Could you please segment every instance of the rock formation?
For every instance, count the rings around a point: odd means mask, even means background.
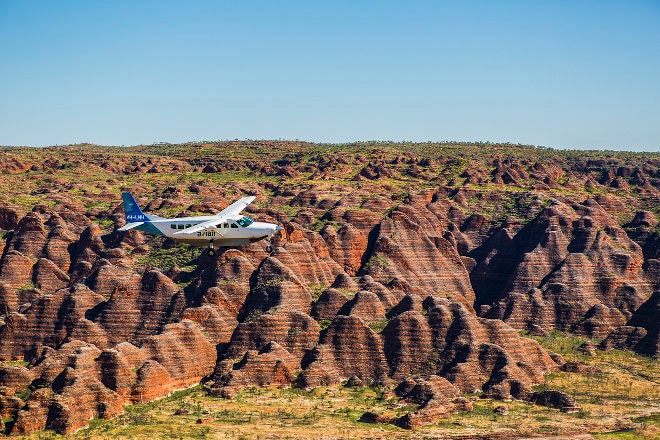
[[[468,400],[460,397],[460,390],[442,377],[436,376],[406,380],[400,383],[395,390],[402,402],[420,404],[419,409],[391,421],[396,425],[405,429],[414,429],[425,424],[429,424],[457,411],[472,411],[472,405]]]
[[[505,228],[480,249],[473,252],[477,265],[471,275],[481,287],[478,291],[481,302],[495,301],[484,316],[501,319],[520,329],[529,329],[533,323],[547,330],[555,328],[585,334],[591,337],[604,337],[614,328],[623,324],[650,294],[657,282],[657,273],[645,266],[642,250],[595,200],[590,199],[583,204],[568,205],[557,201],[547,208],[515,235],[508,234]]]
[[[655,291],[651,297],[635,311],[630,319],[625,326],[621,326],[612,331],[599,345],[600,348],[605,350],[613,348],[622,349],[630,349],[642,354],[648,355],[658,358],[660,355],[660,319],[660,291]]]
[[[68,434],[85,426],[92,417],[112,418],[128,403],[152,400],[203,381],[211,394],[230,397],[245,386],[320,386],[345,382],[396,386],[401,399],[422,405],[417,412],[391,422],[410,429],[457,410],[469,410],[471,404],[458,394],[475,391],[496,399],[523,398],[546,404],[570,404],[561,396],[532,393],[532,386],[564,362],[517,332],[523,329],[543,336],[556,329],[603,339],[598,348],[632,349],[655,358],[659,355],[660,239],[657,220],[660,189],[660,160],[645,155],[570,158],[520,146],[521,154],[502,154],[511,146],[442,145],[435,154],[427,146],[410,146],[411,151],[358,145],[332,152],[309,143],[231,142],[186,146],[205,153],[187,158],[153,146],[93,152],[93,160],[60,147],[23,156],[7,150],[0,155],[0,171],[9,183],[0,205],[0,410],[8,434],[28,434],[45,428]],[[245,211],[255,218],[280,222],[285,229],[271,240],[275,251],[266,254],[262,242],[236,249],[224,249],[215,260],[169,241],[136,231],[119,232],[124,220],[119,194],[127,186],[117,175],[139,176],[168,173],[187,183],[175,186],[170,179],[135,179],[132,189],[145,208],[168,216],[221,211],[235,195],[249,192],[259,199]],[[252,181],[218,184],[214,174],[229,170],[251,174]],[[63,169],[77,173],[81,182],[72,182],[54,172]],[[562,368],[579,370],[582,366],[568,363]],[[32,205],[22,203],[28,190]],[[377,414],[365,418],[383,422]],[[593,354],[593,343],[583,350]]]

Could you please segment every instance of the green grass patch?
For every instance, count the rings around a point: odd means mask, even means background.
[[[190,267],[194,266],[201,252],[202,249],[187,245],[179,245],[172,248],[166,248],[158,246],[160,240],[154,240],[155,244],[155,248],[147,255],[138,259],[138,266],[152,265],[162,271],[164,271],[176,265],[182,268]]]
[[[21,360],[11,360],[7,361],[0,361],[0,365],[5,366],[12,366],[16,367],[18,366],[23,367],[27,367],[29,366],[29,362]]]
[[[17,288],[17,293],[23,292],[23,291],[36,288],[37,286],[33,282],[29,282]]]
[[[314,284],[310,284],[312,285],[308,285],[312,293],[312,301],[315,302],[319,299],[320,295],[328,288],[328,286],[323,284],[316,285]]]
[[[387,320],[381,320],[379,321],[374,321],[369,323],[368,325],[374,332],[379,333],[386,327],[389,321]]]

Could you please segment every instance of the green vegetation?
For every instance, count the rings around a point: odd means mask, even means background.
[[[0,361],[0,365],[5,366],[15,366],[28,367],[29,363],[25,361],[21,360],[10,360],[8,361]]]
[[[357,292],[349,289],[339,288],[337,290],[346,296],[348,300],[350,300],[354,298]]]
[[[551,330],[547,337],[539,336],[528,336],[541,344],[545,348],[551,351],[570,357],[579,357],[578,347],[588,340],[587,337],[575,335],[557,330]],[[521,336],[527,336],[525,332],[521,332]]]
[[[107,219],[94,219],[93,221],[98,224],[101,229],[106,231],[110,231],[115,223],[111,220]]]
[[[478,394],[463,395],[473,404],[473,411],[446,415],[437,419],[436,423],[409,432],[389,424],[381,425],[364,424],[357,421],[364,412],[371,411],[392,419],[417,409],[416,405],[401,405],[396,397],[386,389],[378,386],[348,387],[320,387],[310,390],[291,388],[284,389],[248,387],[231,400],[208,397],[200,386],[177,392],[166,398],[153,402],[127,406],[125,413],[113,420],[93,420],[88,428],[68,437],[74,439],[96,438],[137,439],[197,438],[310,438],[310,431],[330,438],[383,439],[390,438],[413,439],[484,437],[513,437],[543,434],[567,436],[590,433],[604,439],[637,439],[658,438],[660,431],[660,362],[630,353],[616,352],[598,352],[596,356],[582,358],[586,364],[600,367],[602,374],[554,373],[548,376],[545,388],[566,391],[574,395],[582,410],[573,414],[564,414],[558,410],[515,400],[504,402],[481,398]],[[573,348],[580,338],[558,334],[542,340],[543,345],[562,348],[564,356],[573,354]],[[65,438],[47,430],[30,438]],[[492,411],[499,406],[507,408],[509,414],[502,416]],[[179,409],[184,415],[173,415]],[[196,420],[207,420],[200,425]]]
[[[390,263],[386,257],[382,255],[372,255],[366,263],[364,267],[368,272],[377,271],[383,270],[388,267]]]
[[[320,232],[322,230],[326,223],[323,221],[319,219],[315,220],[308,228],[309,229],[316,232]]]
[[[119,210],[121,190],[130,190],[140,198],[154,203],[153,213],[173,217],[187,210],[208,210],[195,204],[208,203],[214,210],[224,202],[254,191],[259,216],[291,221],[303,210],[310,213],[308,230],[319,231],[327,224],[338,228],[347,216],[390,215],[399,203],[423,190],[446,192],[466,214],[483,214],[489,226],[499,225],[508,216],[518,217],[524,225],[555,198],[581,200],[599,194],[615,194],[623,199],[626,211],[615,215],[621,225],[630,221],[638,208],[652,211],[660,218],[660,203],[637,188],[619,189],[598,185],[581,185],[573,176],[579,174],[598,182],[604,169],[626,166],[637,167],[660,158],[660,153],[560,151],[523,145],[461,142],[423,143],[360,142],[341,144],[316,144],[294,141],[204,141],[177,145],[161,144],[124,148],[77,145],[43,149],[4,148],[1,153],[26,165],[20,170],[5,169],[0,184],[0,194],[22,214],[36,207],[63,209],[88,217],[108,233]],[[576,350],[587,338],[552,331],[549,337],[534,337],[541,345],[570,359],[598,368],[600,373],[577,374],[558,371],[547,376],[547,382],[534,388],[563,390],[575,396],[582,410],[572,415],[518,401],[499,402],[467,394],[475,410],[437,419],[437,423],[409,433],[389,425],[369,425],[356,422],[364,411],[373,411],[395,418],[415,408],[401,405],[387,390],[376,387],[321,387],[314,390],[248,388],[231,401],[207,397],[200,387],[179,392],[159,401],[126,407],[126,413],[112,421],[94,419],[89,427],[71,438],[306,438],[314,431],[332,438],[427,438],[548,434],[601,433],[602,438],[658,438],[660,433],[660,369],[656,360],[615,350],[589,357]],[[140,269],[149,266],[165,271],[175,265],[191,273],[201,250],[188,246],[164,247],[162,239],[148,238],[147,245],[131,253]],[[534,164],[558,168],[551,186],[537,188],[541,179],[523,177],[510,184],[492,182],[499,165],[507,161],[518,162],[528,173]],[[386,273],[391,262],[380,254],[368,260],[362,270]],[[320,200],[307,207],[296,198],[300,191],[317,191]],[[385,172],[369,181],[357,174],[367,167],[381,167]],[[431,359],[423,370],[434,374],[442,363]],[[506,404],[510,414],[502,417],[492,412],[494,407]],[[253,287],[263,290],[286,279],[281,277]],[[272,311],[255,311],[245,317],[246,323]],[[310,285],[314,301],[327,286]],[[371,330],[382,332],[387,320],[370,323]],[[60,438],[48,430],[31,438]],[[31,390],[22,388],[17,395],[27,398]],[[483,173],[476,178],[465,184],[471,172]],[[332,322],[323,319],[318,324],[325,330]],[[173,416],[177,409],[185,409],[186,415]],[[315,173],[323,163],[327,174]],[[18,291],[36,287],[29,282]],[[296,335],[300,329],[290,328],[289,335]],[[46,158],[57,165],[48,169]],[[356,292],[342,291],[350,299]],[[2,365],[28,365],[3,361]],[[177,283],[184,288],[189,281],[181,280]],[[210,419],[199,425],[197,419]]]
[[[14,395],[23,401],[27,401],[32,394],[33,391],[29,388],[25,388],[25,389],[18,390]]]
[[[166,248],[162,246],[162,240],[155,239],[152,247],[155,247],[147,255],[138,259],[138,266],[150,265],[157,268],[162,271],[167,270],[176,265],[183,270],[190,270],[194,269],[197,260],[201,252],[201,248],[185,245],[180,245],[170,248]]]
[[[323,284],[319,285],[308,285],[312,292],[312,301],[315,302],[318,300],[323,291],[327,289],[329,287],[326,285],[321,285]]]
[[[196,189],[202,186],[214,188],[216,196],[229,199],[245,194],[246,185],[251,185],[259,195],[255,206],[270,207],[272,198],[289,188],[295,190],[315,189],[323,191],[338,199],[355,193],[361,197],[373,194],[389,194],[393,203],[379,212],[385,214],[408,195],[422,189],[443,186],[459,187],[475,194],[467,194],[472,204],[463,209],[488,215],[492,225],[511,215],[526,221],[537,208],[537,202],[525,194],[532,190],[542,198],[541,203],[557,195],[585,198],[595,194],[616,194],[626,199],[632,209],[648,209],[660,215],[657,200],[644,193],[594,185],[580,186],[578,180],[568,177],[573,173],[589,175],[593,181],[599,181],[603,168],[622,166],[638,167],[660,157],[660,153],[569,151],[507,143],[435,142],[357,142],[341,144],[318,144],[296,141],[208,141],[179,144],[156,144],[124,148],[81,144],[40,149],[4,147],[1,151],[7,162],[23,164],[24,171],[13,171],[10,166],[4,172],[7,178],[0,182],[0,192],[7,201],[27,211],[40,204],[52,207],[68,204],[73,195],[79,208],[97,212],[89,217],[107,231],[113,220],[106,214],[120,206],[120,191],[129,190],[139,195],[160,196],[164,199],[170,198],[174,187],[184,204],[166,204],[152,212],[162,215],[177,215],[192,203],[201,203],[205,196]],[[534,190],[535,178],[520,178],[515,182],[504,185],[491,183],[496,161],[500,164],[517,163],[527,170],[536,163],[560,170],[554,177],[555,183],[541,192]],[[378,164],[389,172],[373,180],[352,180],[368,164]],[[277,210],[292,219],[304,207],[278,203]],[[484,182],[465,184],[465,172],[484,172]],[[309,228],[319,231],[327,223],[319,212]],[[278,171],[282,167],[292,168],[297,173],[293,178]],[[329,176],[315,173],[323,165]],[[360,203],[346,208],[361,209]],[[625,177],[631,186],[635,186],[630,177]],[[621,218],[630,217],[630,213],[621,213]],[[409,172],[413,164],[418,173]]]
[[[29,282],[17,288],[17,293],[23,292],[23,291],[36,288],[38,287],[32,282]]]
[[[369,323],[368,325],[374,332],[379,333],[386,327],[389,321],[387,320],[381,320],[379,321],[374,321]]]
[[[252,309],[247,315],[244,320],[244,322],[248,323],[253,321],[257,319],[265,313],[263,310],[259,309]]]

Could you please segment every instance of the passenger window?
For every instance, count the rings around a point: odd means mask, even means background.
[[[222,226],[223,228],[227,228],[230,226],[226,223],[223,223]]]
[[[238,228],[238,227],[235,223],[231,223],[231,228]]]
[[[172,224],[170,225],[171,229],[177,229],[176,225],[174,224]]]
[[[182,224],[178,224],[177,227],[177,229],[184,229],[184,225]]]

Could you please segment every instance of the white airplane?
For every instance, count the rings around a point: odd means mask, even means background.
[[[133,229],[156,235],[163,235],[178,242],[206,248],[207,255],[213,258],[216,254],[215,246],[224,247],[242,246],[264,239],[268,240],[266,251],[271,252],[270,238],[275,232],[284,229],[276,224],[255,221],[249,217],[239,214],[256,198],[252,196],[241,198],[214,216],[202,216],[168,219],[143,213],[131,194],[123,191],[122,196],[126,220],[126,224],[118,230],[125,231]]]

